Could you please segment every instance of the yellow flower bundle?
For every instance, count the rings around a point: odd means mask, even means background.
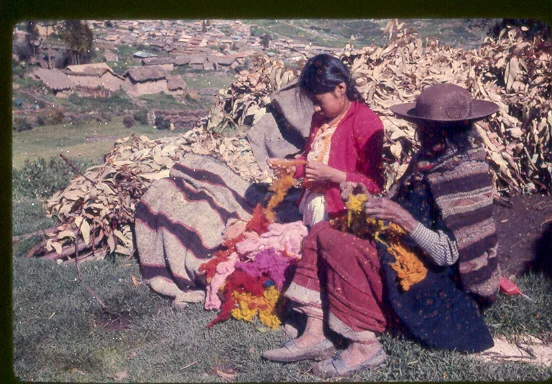
[[[253,319],[258,313],[260,321],[271,329],[277,329],[281,322],[276,313],[275,307],[280,295],[279,291],[274,285],[265,289],[262,297],[254,296],[247,292],[233,291],[233,296],[238,306],[237,308],[232,309],[231,313],[233,317],[239,320],[253,321]]]
[[[390,265],[397,273],[399,283],[404,291],[408,291],[412,285],[423,280],[426,276],[427,270],[423,264],[413,251],[402,241],[402,237],[406,232],[398,225],[394,223],[387,225],[382,221],[366,216],[363,211],[364,203],[368,197],[364,194],[349,195],[349,199],[345,204],[348,210],[346,228],[351,232],[360,237],[366,237],[371,238],[386,246],[389,253],[395,257],[395,262]],[[381,239],[383,234],[386,240]]]

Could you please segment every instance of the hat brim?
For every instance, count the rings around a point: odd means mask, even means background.
[[[462,121],[469,120],[473,121],[482,119],[495,113],[499,110],[498,105],[492,102],[481,100],[472,100],[472,104],[471,113],[463,119],[440,119],[430,118],[422,116],[418,116],[416,112],[416,103],[404,103],[391,106],[390,110],[397,115],[406,119],[416,120],[439,121],[443,122]]]

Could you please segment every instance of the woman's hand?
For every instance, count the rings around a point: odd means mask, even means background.
[[[286,173],[289,174],[295,174],[296,168],[294,165],[284,166],[276,164],[277,162],[285,160],[285,159],[272,158],[268,158],[266,161],[268,165],[273,171],[275,176],[279,178],[281,175]]]
[[[392,222],[400,226],[408,233],[412,232],[414,230],[418,223],[407,210],[403,208],[398,204],[387,198],[381,198],[371,197],[365,203],[365,212],[367,215],[376,219],[385,220]]]
[[[346,173],[342,171],[338,170],[320,162],[308,161],[306,165],[305,176],[307,181],[317,183],[325,182],[329,182],[340,183],[346,181]]]

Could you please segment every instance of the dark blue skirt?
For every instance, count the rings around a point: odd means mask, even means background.
[[[478,306],[472,297],[460,287],[457,266],[441,267],[432,264],[412,242],[405,237],[404,241],[418,254],[428,271],[425,279],[411,286],[408,291],[403,291],[398,282],[397,273],[390,266],[396,259],[387,252],[385,246],[378,244],[378,248],[384,280],[386,300],[402,327],[414,338],[429,347],[470,353],[483,351],[494,345],[492,337],[480,314]],[[442,230],[453,238],[452,232],[442,224],[438,208],[432,197],[424,175],[417,173],[403,184],[394,200],[411,213],[413,217],[432,230]]]
[[[382,262],[381,266],[384,278],[386,300],[390,306],[401,325],[411,336],[427,346],[433,348],[453,350],[470,353],[483,351],[494,345],[492,337],[479,312],[477,305],[470,295],[457,287],[455,281],[456,274],[453,267],[428,269],[428,273],[424,280],[415,284],[407,291],[403,291],[398,282],[395,271],[390,266],[396,259],[381,246],[378,250]]]

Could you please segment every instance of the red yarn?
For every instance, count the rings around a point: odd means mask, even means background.
[[[233,251],[228,254],[231,254],[234,250],[235,252],[235,245],[245,239],[245,237],[243,234],[243,233],[238,236],[234,238],[230,239],[223,243],[223,246],[229,248],[231,248]]]
[[[246,226],[246,231],[255,231],[260,235],[268,231],[268,226],[273,222],[267,219],[265,209],[258,203],[254,210],[253,215],[249,221]]]
[[[201,272],[205,272],[206,281],[209,285],[216,273],[216,269],[217,265],[223,262],[228,260],[229,256],[236,251],[235,246],[236,243],[244,239],[243,235],[239,235],[236,239],[232,239],[228,241],[229,247],[225,249],[222,249],[216,252],[212,259],[200,265],[199,270]]]

